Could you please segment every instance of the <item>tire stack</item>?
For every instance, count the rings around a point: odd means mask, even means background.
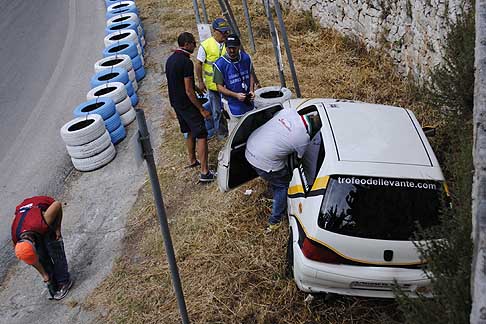
[[[107,20],[106,25],[108,26],[115,23],[121,23],[129,21],[133,21],[135,22],[137,26],[137,30],[136,34],[142,36],[140,37],[145,37],[145,32],[138,16],[134,13],[121,13],[123,14],[118,14],[112,17]]]
[[[130,98],[127,94],[126,86],[120,82],[109,82],[95,87],[87,93],[87,98],[88,100],[100,97],[109,97],[114,101],[116,110],[120,116],[121,124],[115,131],[110,134],[113,143],[116,144],[123,140],[126,136],[125,127],[135,120],[136,116],[136,113],[131,104]]]
[[[80,171],[90,171],[95,170],[107,164],[113,160],[116,155],[115,147],[111,141],[109,133],[106,129],[102,117],[97,114],[92,114],[75,118],[67,123],[61,128],[60,133],[75,168]]]
[[[114,67],[116,68],[105,69],[93,75],[90,81],[91,88],[110,82],[120,82],[124,84],[127,91],[127,94],[130,98],[132,106],[135,107],[137,106],[139,100],[132,83],[128,76],[127,72],[124,68]]]
[[[121,33],[128,30],[132,30],[136,33],[140,47],[142,48],[142,55],[136,53],[126,48],[124,54],[126,54],[128,50],[133,54],[128,54],[132,60],[132,65],[135,72],[136,80],[139,81],[143,79],[146,73],[144,68],[143,53],[143,49],[145,45],[144,30],[140,24],[140,20],[138,17],[138,9],[133,1],[119,1],[108,6],[106,15],[107,21],[107,26],[105,30],[106,35],[115,38],[119,38],[116,33]],[[112,54],[120,51],[121,50],[110,48],[113,50],[105,54]],[[118,46],[111,43],[107,44],[105,37],[105,46]],[[133,39],[130,41],[134,42],[136,48],[136,43]],[[120,40],[119,40],[115,44],[119,44]]]
[[[127,55],[131,58],[132,62],[132,68],[134,69],[137,82],[141,80],[145,75],[145,71],[143,66],[143,62],[140,55],[138,53],[137,48],[135,43],[131,41],[126,41],[124,42],[118,42],[110,45],[103,50],[103,56],[106,57],[114,55],[118,55],[123,54]]]
[[[114,55],[106,57],[95,62],[94,67],[95,73],[99,72],[106,69],[111,69],[116,67],[120,67],[126,70],[128,74],[129,79],[132,83],[134,90],[137,91],[138,89],[138,82],[136,81],[135,72],[133,69],[132,62],[129,56],[124,54],[120,55]]]
[[[117,144],[126,136],[126,132],[122,124],[122,121],[119,114],[116,110],[114,101],[108,97],[97,97],[99,98],[92,99],[85,102],[76,107],[73,112],[74,117],[79,117],[86,116],[92,114],[97,114],[101,116],[105,124],[105,128],[106,128],[110,136],[111,141],[113,144]]]

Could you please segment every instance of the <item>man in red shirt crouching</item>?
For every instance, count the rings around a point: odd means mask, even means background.
[[[32,266],[39,272],[47,286],[50,294],[50,299],[61,300],[66,296],[73,283],[70,277],[61,233],[62,211],[62,207],[61,203],[48,196],[37,196],[26,199],[16,207],[14,219],[12,225],[12,240],[14,245],[17,258]]]

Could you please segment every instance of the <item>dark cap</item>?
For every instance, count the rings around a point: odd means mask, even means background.
[[[228,24],[225,19],[221,18],[217,18],[213,21],[212,25],[213,29],[223,32],[229,31],[230,29],[229,25]]]
[[[225,42],[226,47],[239,47],[241,44],[240,40],[236,34],[230,34],[232,35],[228,35]]]

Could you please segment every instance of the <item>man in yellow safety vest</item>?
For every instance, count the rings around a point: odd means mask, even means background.
[[[213,80],[213,63],[220,57],[226,53],[225,42],[226,38],[230,31],[229,24],[222,18],[217,18],[212,22],[213,33],[211,37],[203,41],[200,46],[198,51],[196,65],[196,75],[198,79],[198,86],[200,90],[204,92],[208,91],[208,95],[211,106],[211,112],[215,135],[216,133],[219,139],[223,139],[227,134],[227,128],[222,117],[221,98],[216,85]]]

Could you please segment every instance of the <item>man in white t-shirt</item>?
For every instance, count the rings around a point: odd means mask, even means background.
[[[310,142],[311,136],[316,133],[321,126],[321,123],[318,115],[299,115],[295,109],[291,108],[285,108],[273,117],[273,118],[253,132],[248,139],[245,154],[246,159],[253,167],[259,176],[269,182],[273,190],[274,200],[268,226],[267,231],[273,231],[279,227],[287,206],[286,200],[288,188],[291,176],[286,164],[289,155],[295,153],[301,158]]]

